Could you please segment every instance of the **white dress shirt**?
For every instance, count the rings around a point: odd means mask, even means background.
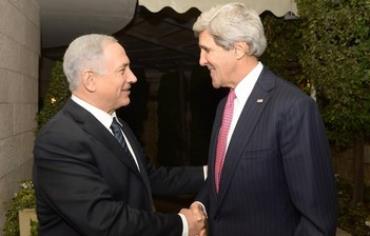
[[[263,70],[263,66],[261,62],[258,62],[257,66],[249,73],[239,82],[234,90],[236,95],[236,97],[234,100],[234,108],[233,115],[230,127],[228,133],[226,145],[226,152],[232,136],[239,118],[244,107],[256,83],[258,78]]]

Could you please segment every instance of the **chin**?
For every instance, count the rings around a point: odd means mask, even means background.
[[[117,109],[123,107],[128,106],[130,103],[130,99],[126,99],[125,101],[120,102]]]
[[[213,81],[212,80],[212,84],[213,88],[217,89],[221,87],[220,84],[216,83]]]

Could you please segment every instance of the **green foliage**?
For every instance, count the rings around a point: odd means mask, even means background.
[[[287,21],[266,13],[262,17],[268,42],[268,47],[261,60],[275,72],[284,78],[291,81],[309,94],[312,90],[314,85],[317,92],[321,113],[324,119],[330,139],[334,144],[344,146],[361,139],[365,139],[370,133],[370,104],[369,100],[370,92],[369,80],[370,72],[370,57],[369,53],[370,47],[369,32],[370,22],[370,1],[345,1],[336,4],[331,1],[319,0],[299,0],[299,12],[301,17],[299,20]],[[364,203],[351,207],[352,193],[352,186],[339,180],[338,185],[338,226],[356,236],[370,236],[370,227],[365,225],[365,221],[370,221],[370,187],[366,189]]]
[[[273,71],[283,78],[292,82],[309,94],[310,90],[310,84],[307,79],[303,79],[301,66],[299,62],[298,53],[299,51],[303,50],[301,41],[302,35],[300,30],[301,20],[284,20],[284,18],[278,18],[268,12],[266,12],[261,16],[264,27],[267,40],[267,48],[265,52],[261,57],[261,61]]]
[[[297,0],[300,15],[302,19],[302,44],[304,49],[300,54],[300,60],[303,70],[303,77],[311,79],[317,92],[318,101],[323,118],[326,124],[329,139],[334,145],[346,147],[356,142],[368,139],[370,135],[370,14],[370,0]]]
[[[360,203],[353,207],[351,203],[351,200],[353,188],[348,182],[341,178],[337,177],[336,179],[337,185],[338,212],[338,219],[337,217],[338,224],[341,229],[345,230],[355,236],[370,236],[370,226],[366,225],[366,221],[370,221],[370,187],[367,187],[365,196],[366,196],[364,203]]]
[[[3,230],[4,236],[18,236],[19,234],[19,229],[18,212],[23,209],[28,208],[35,208],[35,194],[32,182],[30,181],[26,181],[21,183],[20,188],[20,192],[16,193],[11,202],[10,208],[7,212],[6,215],[6,219]]]
[[[43,103],[43,107],[39,114],[37,118],[38,124],[39,129],[52,117],[60,110],[70,96],[70,92],[68,88],[68,83],[66,78],[63,72],[62,63],[58,61],[53,68],[50,81],[48,90]]]
[[[38,234],[38,222],[31,220],[31,236],[37,236]]]

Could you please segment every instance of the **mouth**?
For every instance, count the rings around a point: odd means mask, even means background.
[[[131,90],[130,92],[130,88],[124,88],[126,89],[123,89],[120,91],[128,94],[130,94]]]
[[[213,76],[215,72],[216,71],[212,68],[208,68],[209,70],[210,76],[213,77]]]
[[[209,65],[207,65],[207,69],[210,71],[214,70],[214,67],[213,67]]]

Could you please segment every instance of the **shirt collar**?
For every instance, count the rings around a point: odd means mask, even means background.
[[[85,109],[89,112],[101,123],[111,132],[112,132],[110,128],[111,125],[114,117],[117,117],[115,111],[112,115],[96,107],[81,99],[74,95],[72,95],[71,98],[72,100]]]

